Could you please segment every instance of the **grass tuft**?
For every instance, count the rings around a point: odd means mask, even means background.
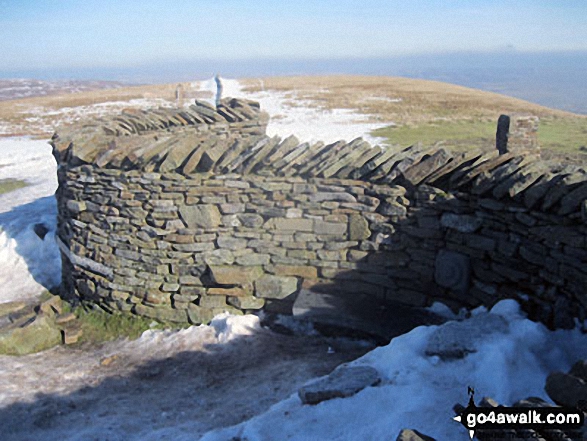
[[[73,310],[81,326],[83,333],[79,343],[98,343],[115,340],[121,338],[127,338],[131,340],[138,338],[147,330],[162,329],[179,329],[183,326],[175,324],[162,323],[149,318],[142,317],[130,314],[110,314],[96,307],[95,309],[85,310],[81,307],[78,307]],[[184,327],[190,326],[187,322]]]
[[[21,180],[13,179],[0,179],[0,195],[14,191],[18,189],[23,188],[29,185],[27,182]]]

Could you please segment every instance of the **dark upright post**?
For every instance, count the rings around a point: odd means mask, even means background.
[[[505,154],[508,150],[507,148],[510,123],[510,117],[507,115],[500,115],[498,121],[497,125],[496,140],[496,147],[500,155]]]

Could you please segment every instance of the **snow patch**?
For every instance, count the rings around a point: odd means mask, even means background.
[[[455,403],[467,404],[467,386],[475,387],[478,398],[489,396],[506,405],[530,396],[536,396],[550,401],[544,390],[546,376],[553,371],[567,371],[576,360],[587,357],[587,337],[577,329],[551,332],[542,325],[523,317],[515,301],[507,300],[497,304],[489,314],[481,308],[468,321],[472,322],[484,316],[496,315],[505,320],[507,327],[505,332],[490,333],[475,342],[475,352],[457,360],[443,361],[437,357],[426,355],[426,349],[438,326],[418,327],[409,333],[393,339],[389,345],[376,349],[350,364],[366,364],[376,368],[384,379],[381,386],[368,388],[349,398],[335,399],[312,406],[303,406],[296,394],[270,408],[267,412],[234,427],[211,431],[201,439],[207,441],[222,441],[235,437],[252,441],[327,439],[337,440],[378,439],[394,439],[402,428],[414,428],[437,439],[466,439],[465,429],[453,420]],[[448,323],[441,326],[452,326]]]
[[[274,91],[246,92],[237,80],[222,78],[223,92],[223,97],[231,97],[251,99],[259,102],[262,110],[268,113],[271,117],[267,128],[268,137],[277,135],[283,138],[293,134],[302,142],[309,142],[313,143],[319,141],[330,143],[342,140],[350,141],[356,138],[361,137],[374,145],[383,141],[383,138],[375,138],[370,133],[374,130],[389,125],[389,123],[383,124],[369,123],[367,115],[359,115],[348,109],[336,109],[332,110],[321,108],[317,102],[299,99],[295,91],[286,93]],[[199,90],[209,92],[212,96],[207,101],[213,104],[216,91],[216,86],[213,79],[199,82]]]
[[[210,324],[215,329],[217,338],[222,343],[226,343],[238,337],[251,335],[260,329],[260,321],[258,317],[253,315],[237,316],[230,315],[229,313],[223,313],[214,317]]]
[[[20,189],[0,195],[0,287],[0,303],[34,298],[49,288],[59,286],[61,279],[61,260],[59,251],[55,241],[57,206],[54,194],[57,187],[56,164],[51,152],[51,148],[46,141],[40,141],[23,138],[0,139],[0,179],[16,179],[26,181],[29,185]],[[35,224],[43,224],[48,231],[42,240],[34,231]]]

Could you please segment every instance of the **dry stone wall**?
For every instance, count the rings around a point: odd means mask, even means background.
[[[587,229],[585,207],[587,176],[581,168],[557,168],[541,161],[536,151],[518,148],[492,153],[470,152],[454,156],[440,147],[381,148],[359,139],[326,145],[301,143],[293,136],[283,139],[265,136],[266,117],[254,102],[223,100],[217,110],[200,102],[188,109],[141,112],[96,122],[71,133],[61,133],[53,137],[54,154],[59,164],[59,242],[63,255],[63,293],[83,300],[94,302],[109,310],[130,312],[167,321],[205,323],[220,311],[238,312],[262,309],[288,312],[301,288],[363,297],[367,301],[423,306],[439,300],[454,308],[493,304],[503,298],[518,298],[532,316],[552,326],[572,326],[574,317],[584,318],[587,304]]]

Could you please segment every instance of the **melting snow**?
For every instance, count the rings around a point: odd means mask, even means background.
[[[31,140],[26,138],[0,139],[0,179],[17,179],[26,181],[29,186],[0,195],[0,303],[33,298],[42,293],[45,289],[59,285],[61,278],[61,265],[60,254],[54,240],[55,234],[57,209],[54,193],[57,188],[56,164],[51,152],[51,148],[46,141]],[[43,224],[49,231],[42,240],[34,231],[35,224]]]
[[[267,135],[286,137],[293,134],[302,142],[314,142],[321,141],[330,143],[342,140],[350,141],[356,138],[361,137],[374,145],[383,139],[374,137],[369,132],[390,124],[377,124],[367,122],[368,117],[364,115],[359,115],[348,109],[328,109],[320,108],[317,102],[297,98],[295,91],[286,93],[274,91],[246,92],[237,80],[222,78],[223,92],[223,97],[242,97],[260,102],[261,109],[269,113],[271,118],[267,128]],[[213,79],[200,83],[200,90],[209,92],[213,98],[216,93],[216,85]],[[210,98],[209,102],[213,104],[214,100]]]

